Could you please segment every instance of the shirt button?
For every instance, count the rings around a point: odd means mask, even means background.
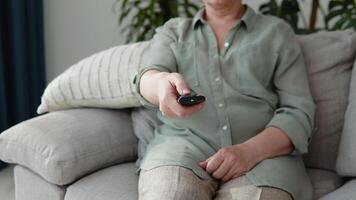
[[[230,45],[227,41],[224,45],[225,48],[229,47],[229,45]]]
[[[221,128],[225,131],[227,130],[227,126],[225,125]]]
[[[218,105],[220,108],[224,106],[224,104],[223,103],[219,103]]]

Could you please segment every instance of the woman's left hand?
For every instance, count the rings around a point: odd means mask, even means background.
[[[229,180],[243,175],[254,167],[259,161],[258,156],[255,151],[248,146],[243,144],[238,144],[236,145],[222,148],[216,153],[204,161],[200,162],[199,165],[215,178],[221,180],[224,182],[230,181]]]

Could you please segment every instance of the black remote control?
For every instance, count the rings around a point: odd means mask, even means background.
[[[200,95],[192,95],[194,96],[188,95],[183,95],[185,96],[180,96],[178,99],[178,101],[181,105],[186,106],[192,106],[200,103],[205,101],[205,97]]]
[[[199,95],[197,95],[195,91],[191,89],[191,91],[192,93],[187,95],[183,95],[179,96],[177,100],[178,100],[179,103],[184,106],[192,106],[200,103],[205,101],[206,100],[205,96]]]

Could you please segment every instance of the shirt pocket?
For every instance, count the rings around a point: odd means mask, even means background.
[[[170,44],[172,50],[175,56],[177,64],[177,72],[183,75],[183,76],[188,83],[190,87],[194,87],[199,85],[196,62],[196,51],[195,53],[196,48],[194,43],[190,42],[176,42],[178,43],[174,43]]]
[[[259,97],[269,91],[272,85],[274,72],[277,64],[277,59],[278,55],[277,52],[271,51],[258,45],[247,45],[238,51],[239,56],[238,57],[236,75],[236,86],[238,90],[243,94]]]

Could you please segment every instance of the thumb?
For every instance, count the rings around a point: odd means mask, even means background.
[[[198,164],[203,168],[205,169],[207,165],[208,161],[207,163],[207,160],[203,161]]]
[[[186,95],[190,94],[190,88],[187,82],[182,75],[177,73],[177,75],[173,76],[171,76],[171,80],[170,80],[173,85],[175,85],[177,92],[181,95]]]

